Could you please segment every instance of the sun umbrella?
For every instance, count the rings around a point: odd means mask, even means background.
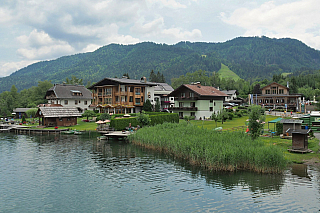
[[[105,123],[105,121],[102,121],[100,120],[94,123],[101,124]]]

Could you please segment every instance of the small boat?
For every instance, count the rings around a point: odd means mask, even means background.
[[[74,131],[72,130],[68,130],[70,131],[62,131],[61,134],[74,134]]]
[[[97,140],[107,140],[109,138],[106,136],[101,136],[97,137]]]
[[[83,134],[83,132],[81,131],[74,131],[74,134],[77,135]]]

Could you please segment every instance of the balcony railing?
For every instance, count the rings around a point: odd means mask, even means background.
[[[170,107],[169,110],[174,110],[189,111],[197,111],[198,110],[197,107]]]

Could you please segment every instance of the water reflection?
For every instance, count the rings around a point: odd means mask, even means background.
[[[295,165],[280,175],[260,174],[249,172],[221,173],[206,171],[182,161],[158,152],[152,151],[121,141],[100,141],[96,140],[97,135],[21,135],[5,134],[0,136],[0,212],[145,212],[212,212],[219,211],[228,212],[241,211],[248,212],[261,211],[308,211],[312,212],[319,209],[319,169],[302,165]]]

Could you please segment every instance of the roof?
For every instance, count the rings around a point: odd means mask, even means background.
[[[122,78],[105,78],[93,85],[88,88],[89,89],[93,89],[98,86],[113,85],[121,84],[138,85],[153,86],[157,86],[157,83],[150,82],[146,81],[146,77],[145,79],[144,77],[139,80],[134,79]]]
[[[277,123],[277,122],[282,120],[282,118],[278,118],[276,119],[275,119],[271,121],[267,122],[270,123]]]
[[[293,129],[289,128],[286,132],[286,133],[299,134],[310,134],[308,133],[312,130],[310,129]]]
[[[228,95],[232,95],[236,93],[236,90],[224,90],[220,91]]]
[[[302,124],[303,122],[303,120],[289,119],[284,119],[280,120],[280,123],[291,123],[289,124],[293,123]]]
[[[46,92],[46,96],[51,95],[49,94],[54,93],[57,99],[90,99],[92,98],[92,94],[90,90],[88,90],[85,86],[81,85],[77,85],[61,84],[56,84]],[[83,95],[79,96],[79,95],[77,96],[73,95],[73,93],[80,93]]]
[[[275,82],[272,83],[262,88],[259,89],[263,90],[265,88],[269,87],[274,84],[278,85],[279,86],[284,88],[289,89],[288,87],[282,85]]]
[[[177,91],[178,90],[182,87],[186,87],[191,90],[200,95],[200,96],[204,96],[227,97],[228,95],[213,87],[209,86],[203,86],[200,84],[183,84],[175,90],[173,92]]]
[[[31,109],[38,109],[36,108],[17,108],[12,111],[18,113],[21,112],[25,112]]]
[[[166,83],[157,83],[157,86],[155,86],[154,91],[170,91],[170,92],[175,90],[171,87],[171,86]]]
[[[39,107],[37,114],[40,114],[40,110],[41,111],[41,115],[43,115],[43,117],[81,117],[82,114],[79,111],[76,107]]]
[[[311,111],[310,117],[311,116],[320,116],[320,111]]]

